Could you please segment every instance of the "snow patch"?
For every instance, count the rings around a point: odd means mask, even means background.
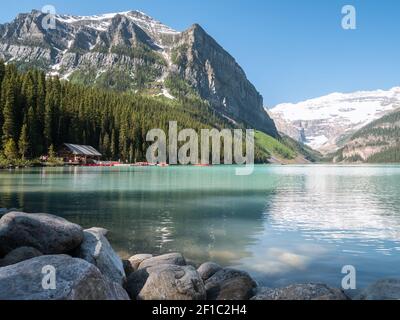
[[[318,149],[325,145],[329,140],[325,135],[319,135],[321,136],[308,137],[307,140],[306,145],[307,145],[314,149]]]
[[[99,31],[106,31],[111,24],[111,20],[117,16],[117,15],[121,15],[129,19],[145,29],[149,31],[157,33],[172,34],[179,34],[179,32],[167,26],[156,20],[144,13],[140,11],[127,11],[125,12],[109,13],[105,14],[89,16],[56,15],[56,18],[59,22],[69,24],[74,24],[79,23],[84,21],[91,22],[86,25],[89,27],[95,29]]]
[[[392,110],[400,106],[400,87],[395,87],[388,91],[379,90],[373,91],[361,91],[349,94],[335,93],[322,97],[294,104],[290,103],[286,103],[278,105],[269,111],[274,115],[279,115],[284,119],[291,122],[298,121],[326,120],[331,121],[337,121],[339,118],[351,124],[361,126],[374,120],[380,117],[382,113]]]
[[[163,92],[157,95],[158,96],[163,96],[171,100],[175,100],[176,99],[173,95],[172,96],[166,88],[163,88],[162,91]]]

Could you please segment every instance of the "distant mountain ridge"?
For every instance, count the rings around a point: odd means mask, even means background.
[[[342,148],[332,155],[333,162],[358,162],[381,163],[400,163],[400,108],[395,111],[388,114],[379,119],[374,121],[356,132],[351,137]]]
[[[170,99],[186,97],[195,97],[208,101],[215,111],[233,123],[238,122],[247,126],[264,132],[274,137],[279,136],[274,123],[263,109],[263,98],[247,78],[243,70],[231,55],[227,52],[197,24],[182,32],[177,31],[139,11],[133,11],[92,16],[56,15],[56,29],[44,30],[41,23],[46,14],[35,10],[30,13],[18,15],[12,22],[0,26],[0,59],[15,63],[21,70],[33,67],[39,68],[51,74],[75,83],[119,90],[139,92],[154,96],[162,95]]]
[[[395,87],[389,90],[361,91],[350,93],[336,93],[294,104],[281,104],[267,111],[274,120],[278,128],[278,130],[301,142],[319,151],[326,153],[334,152],[344,145],[349,138],[358,130],[375,120],[376,120],[400,107],[400,87]]]

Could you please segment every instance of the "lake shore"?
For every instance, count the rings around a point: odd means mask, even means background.
[[[172,253],[156,256],[149,254],[136,254],[126,260],[122,260],[116,253],[107,239],[108,230],[101,228],[84,229],[80,226],[59,217],[47,214],[30,214],[1,209],[0,214],[0,280],[0,300],[19,300],[23,299],[34,300],[59,299],[80,300],[249,300],[348,300],[351,299],[340,288],[333,288],[325,284],[294,284],[284,288],[273,288],[259,287],[246,271],[224,268],[213,262],[205,262],[198,267],[188,264],[180,253]],[[369,300],[400,299],[400,280],[386,279],[373,284],[363,291],[356,299]],[[57,287],[57,278],[54,278],[56,288],[49,291],[45,286],[41,288],[34,284],[43,278],[43,269],[47,266],[53,266],[56,274],[64,280]]]

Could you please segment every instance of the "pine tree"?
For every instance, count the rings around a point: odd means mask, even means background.
[[[34,76],[36,84],[36,106],[35,113],[37,125],[38,135],[37,140],[38,138],[38,145],[39,153],[45,152],[44,145],[44,134],[43,136],[44,128],[44,117],[45,111],[46,89],[46,81],[44,73],[38,70],[34,71]]]
[[[106,159],[110,159],[110,139],[108,133],[106,132],[103,139],[102,146],[102,151],[103,155]]]
[[[48,149],[48,155],[50,161],[50,159],[52,160],[56,158],[56,153],[53,145],[52,143]]]
[[[129,153],[128,146],[127,135],[127,131],[126,122],[124,122],[121,126],[119,136],[119,153],[121,157],[124,161],[128,159],[129,156],[128,151]]]
[[[129,149],[129,163],[133,163],[134,161],[134,149],[133,144],[130,144]]]
[[[6,159],[12,161],[18,159],[18,152],[17,147],[13,139],[9,139],[4,145],[4,152],[3,152]]]
[[[42,151],[43,151],[41,143],[39,139],[40,132],[38,128],[38,120],[35,114],[33,107],[30,107],[27,114],[27,119],[26,123],[28,124],[27,137],[28,135],[27,141],[28,139],[29,152],[30,158],[40,157],[38,156],[42,155]]]
[[[112,159],[116,159],[117,157],[116,143],[115,132],[113,128],[111,138],[110,150]]]
[[[4,61],[2,60],[0,60],[0,113],[2,113],[2,105],[1,101],[2,91],[2,85],[3,79],[5,75],[5,68]],[[2,126],[2,114],[0,114],[0,129]]]
[[[3,60],[0,60],[0,86],[1,84],[5,74],[5,65]]]
[[[8,143],[10,139],[14,140],[16,136],[16,128],[15,109],[16,105],[15,88],[14,80],[11,78],[6,78],[4,85],[3,110],[3,114],[2,139],[4,144]]]
[[[23,124],[18,144],[19,154],[23,160],[24,159],[25,159],[28,153],[29,149],[28,132],[28,128],[26,124]]]
[[[24,75],[23,80],[21,93],[23,97],[23,101],[25,112],[31,108],[35,108],[36,104],[36,96],[34,80],[32,72],[29,72]]]
[[[53,144],[53,135],[54,121],[53,116],[54,108],[53,104],[54,94],[51,88],[51,80],[49,80],[49,83],[50,89],[46,95],[45,100],[44,124],[44,135],[46,146],[48,147]]]

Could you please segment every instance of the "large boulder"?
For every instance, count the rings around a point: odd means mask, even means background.
[[[219,271],[212,275],[209,279],[205,281],[205,286],[207,293],[207,299],[212,300],[247,300],[251,298],[254,294],[254,290],[257,286],[256,282],[246,272],[227,268]]]
[[[83,230],[79,225],[69,222],[63,218],[47,214],[30,214],[19,212],[12,212],[3,216],[0,220],[0,256],[6,254],[19,247],[26,246],[35,248],[44,254],[58,254],[67,253],[80,245],[83,239]]]
[[[94,265],[106,276],[113,282],[119,283],[121,285],[125,284],[126,277],[122,260],[116,253],[111,246],[109,242],[104,235],[103,229],[99,228],[92,228],[84,231],[84,240],[74,254],[77,257],[86,260]]]
[[[361,294],[354,299],[359,300],[400,300],[400,279],[384,279],[376,282],[369,286],[364,290],[363,290]]]
[[[179,253],[168,253],[170,254],[166,254],[146,259],[139,264],[138,270],[156,266],[168,264],[182,266],[186,265],[186,262],[183,256]]]
[[[296,284],[283,288],[274,289],[268,288],[260,288],[255,296],[250,300],[349,300],[342,290],[335,288],[330,287],[324,284]]]
[[[165,265],[160,265],[139,270],[138,272],[148,272],[148,277],[143,287],[138,294],[136,298],[139,300],[206,300],[206,293],[203,281],[202,280],[196,270],[191,266]]]
[[[19,210],[14,208],[10,209],[4,208],[0,208],[0,217],[10,212],[17,211]]]
[[[197,270],[203,281],[205,281],[207,280],[217,272],[223,269],[222,268],[220,265],[219,265],[213,262],[205,262],[207,263],[203,263]]]
[[[0,268],[0,300],[128,300],[129,298],[127,294],[119,284],[110,282],[109,279],[102,275],[98,268],[84,260],[75,258],[65,255],[51,255],[39,257],[24,261],[14,265]],[[50,284],[45,280],[48,274],[44,273],[49,266],[55,269],[55,289],[44,288],[42,284]]]
[[[5,256],[4,259],[0,260],[0,267],[8,266],[11,265],[43,255],[41,252],[34,248],[30,247],[21,247],[12,251]]]
[[[131,266],[133,271],[137,271],[139,269],[139,265],[144,261],[148,259],[153,258],[153,255],[149,254],[137,254],[128,259],[129,262]]]

